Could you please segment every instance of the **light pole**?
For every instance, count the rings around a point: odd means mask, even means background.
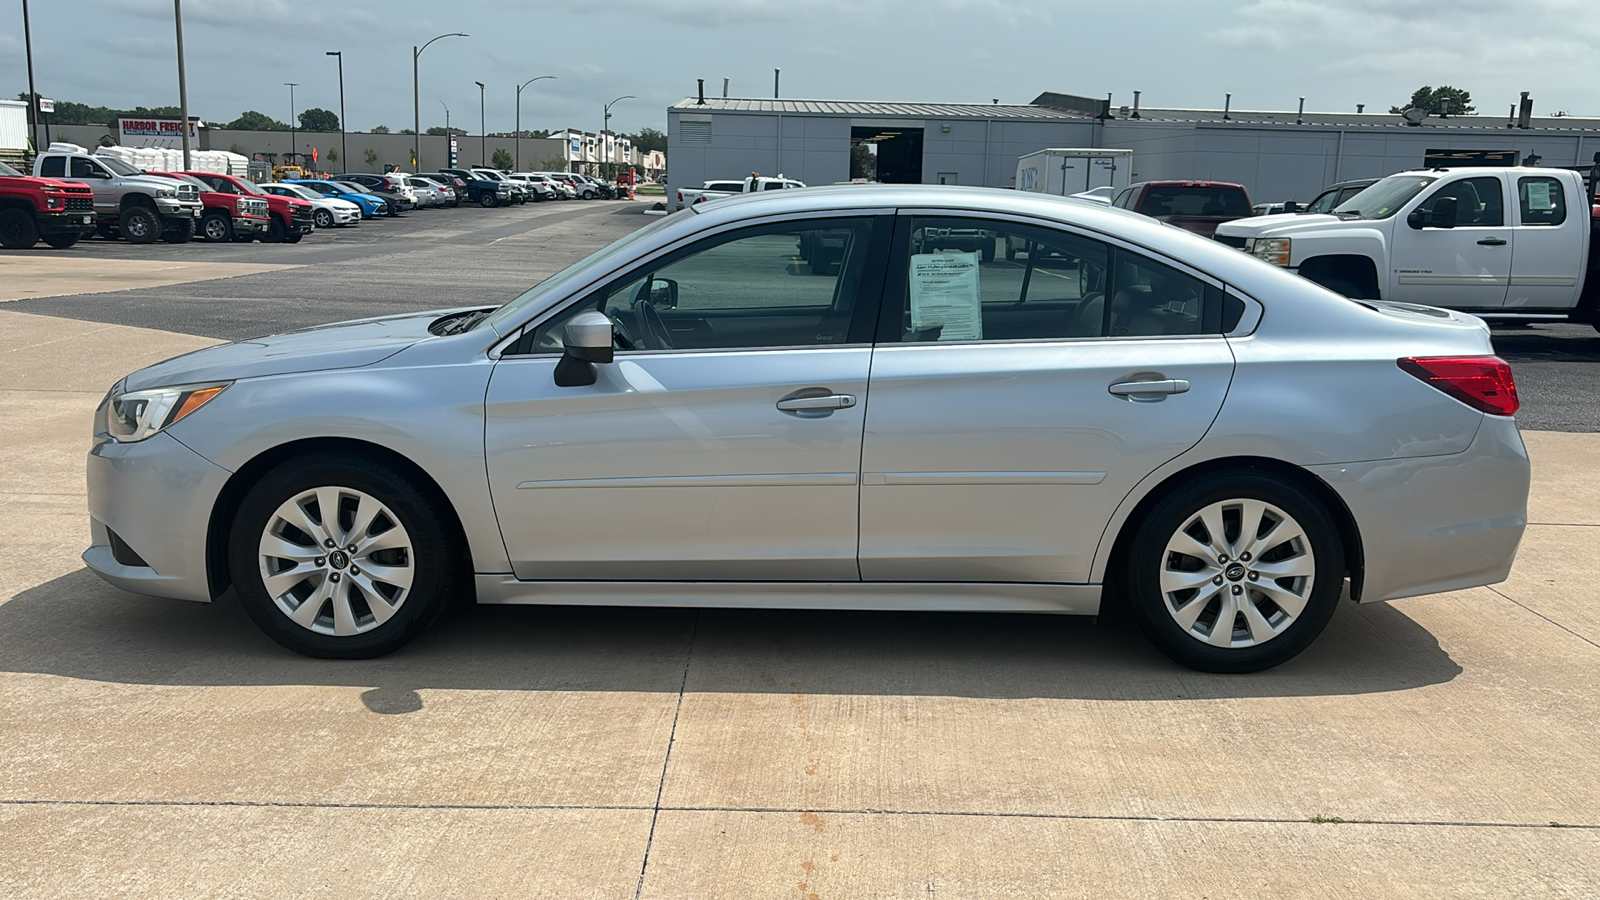
[[[623,95],[604,105],[603,118],[603,126],[600,138],[600,149],[602,155],[609,156],[606,139],[609,129],[610,108],[618,102],[625,99],[636,99],[635,95]],[[602,161],[600,175],[603,179],[606,175],[604,160]]]
[[[174,0],[175,11],[176,43],[178,67],[180,101],[181,141],[184,170],[189,171],[191,167],[191,148],[185,75],[182,30],[181,0]],[[31,78],[31,61],[30,63],[30,80]]]
[[[468,37],[466,33],[448,33],[436,36],[419,47],[413,46],[414,116],[414,156],[413,165],[419,172],[421,168],[420,153],[420,97],[418,73],[418,60],[422,51],[435,41],[445,37],[455,36]]]
[[[515,144],[515,168],[521,172],[520,159],[520,142],[521,138],[520,117],[520,92],[534,81],[546,79],[556,79],[552,74],[545,76],[538,76],[527,81],[517,87],[516,92],[516,104],[515,125],[516,129]]]
[[[447,164],[453,168],[456,164],[456,160],[452,158],[450,148],[454,140],[450,125],[450,112],[448,106],[441,100],[440,102],[446,113],[446,152]]]
[[[291,108],[290,126],[291,134],[291,152],[289,159],[291,165],[297,165],[298,155],[297,151],[296,134],[294,92],[293,89],[298,83],[284,83],[289,89]]]
[[[340,112],[341,140],[340,159],[342,172],[348,172],[348,163],[346,139],[347,125],[345,117],[345,107],[344,88],[342,70],[342,51],[328,51],[325,55],[337,57],[338,61],[340,96]]]
[[[39,143],[38,93],[35,88],[31,46],[31,28],[29,22],[28,0],[23,0],[22,5],[26,56],[29,87],[29,105],[30,139],[34,144],[35,150],[45,149]]]
[[[485,98],[485,84],[479,80],[474,82],[480,89],[480,165],[487,167],[489,163],[486,151],[486,140]]]

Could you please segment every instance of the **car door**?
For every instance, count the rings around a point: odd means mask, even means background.
[[[1575,182],[1549,175],[1523,175],[1517,177],[1517,222],[1510,287],[1505,306],[1526,309],[1568,309],[1576,304],[1580,290],[1581,261],[1584,257],[1584,232],[1590,225],[1582,216],[1569,219],[1569,207],[1583,208],[1586,204]]]
[[[859,216],[748,226],[725,231],[628,272],[528,328],[496,365],[487,396],[486,453],[491,493],[515,574],[524,580],[856,581],[858,477],[871,345],[892,216]],[[615,322],[616,358],[588,386],[558,387],[554,381],[565,321],[585,310],[601,310]],[[819,272],[799,258],[799,248],[825,239],[842,245],[838,259]]]
[[[862,461],[860,566],[864,581],[1086,583],[1102,532],[1118,504],[1141,479],[1200,440],[1220,409],[1235,363],[1224,337],[1228,307],[1243,305],[1226,297],[1218,284],[1138,250],[1060,228],[978,217],[929,214],[902,216],[884,299],[879,341],[873,360]],[[1012,260],[970,249],[971,233],[990,235],[1017,250]],[[956,251],[946,248],[947,235],[962,241]]]
[[[1394,224],[1389,299],[1457,309],[1499,308],[1505,302],[1512,268],[1514,231],[1506,224],[1504,182],[1494,175],[1441,179],[1407,213],[1397,216]],[[1448,204],[1455,207],[1453,222],[1437,220]]]

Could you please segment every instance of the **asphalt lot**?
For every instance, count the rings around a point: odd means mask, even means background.
[[[297,245],[244,244],[134,245],[94,239],[67,251],[0,251],[0,261],[44,255],[147,266],[200,263],[241,267],[246,275],[112,292],[20,299],[3,305],[8,310],[234,340],[353,318],[397,312],[505,302],[556,270],[653,219],[643,216],[645,202],[568,202],[486,210],[471,207],[416,211],[394,220],[368,220],[359,226],[314,233]],[[1600,432],[1600,332],[1587,325],[1544,324],[1494,329],[1495,349],[1512,363],[1522,401],[1519,424],[1529,430]],[[254,267],[293,267],[258,272]]]
[[[128,595],[99,582],[76,558],[87,538],[83,462],[94,404],[120,373],[215,341],[381,312],[497,302],[646,220],[632,204],[569,204],[427,212],[283,246],[86,245],[62,255],[100,273],[30,282],[74,291],[0,303],[0,397],[9,411],[0,475],[0,898],[556,898],[1319,897],[1592,897],[1600,878],[1600,616],[1593,598],[1600,530],[1600,437],[1530,423],[1530,414],[1597,430],[1592,390],[1600,334],[1563,325],[1497,332],[1522,385],[1534,479],[1529,528],[1510,580],[1500,585],[1373,606],[1344,606],[1311,650],[1275,671],[1244,677],[1207,676],[1172,666],[1120,618],[531,607],[462,608],[396,655],[369,663],[305,660],[269,642],[230,598],[197,605]],[[96,294],[130,276],[189,282]],[[0,293],[16,282],[13,253],[0,253]]]

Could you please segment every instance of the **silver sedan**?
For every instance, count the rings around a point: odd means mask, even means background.
[[[1290,273],[1176,228],[1096,203],[1006,191],[924,186],[856,186],[770,193],[703,204],[652,223],[500,305],[357,321],[202,350],[130,374],[103,401],[88,466],[92,542],[83,559],[108,582],[135,592],[207,602],[232,587],[247,613],[277,642],[311,656],[372,657],[404,645],[456,595],[492,603],[1009,611],[1090,615],[1123,603],[1153,642],[1176,661],[1208,671],[1257,671],[1289,660],[1316,638],[1342,598],[1367,603],[1492,583],[1506,578],[1525,525],[1529,464],[1515,422],[1516,386],[1478,318],[1439,309],[1342,298]]]

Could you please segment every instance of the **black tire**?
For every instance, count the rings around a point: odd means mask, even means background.
[[[31,247],[37,242],[39,235],[33,215],[29,212],[18,208],[0,209],[0,246],[9,249],[26,249]]]
[[[106,240],[117,240],[120,236],[118,229],[111,225],[107,224],[97,224],[95,228],[96,234]]]
[[[1173,660],[1196,670],[1218,673],[1258,672],[1286,662],[1304,650],[1326,626],[1341,596],[1345,572],[1344,553],[1338,529],[1321,502],[1301,486],[1267,473],[1246,470],[1213,473],[1190,480],[1160,500],[1139,524],[1128,549],[1123,581],[1129,612],[1152,643]],[[1170,552],[1168,545],[1200,511],[1213,504],[1226,504],[1232,500],[1258,500],[1276,508],[1300,525],[1301,541],[1267,546],[1259,559],[1210,560],[1223,574],[1193,590],[1187,603],[1202,603],[1188,630],[1176,618],[1190,606],[1170,607],[1160,580],[1167,565],[1187,566],[1200,559]],[[1281,590],[1284,580],[1305,597],[1303,609],[1286,620],[1278,618],[1289,613],[1251,585],[1264,586],[1250,567],[1283,555],[1309,551],[1314,574],[1304,579],[1274,579]],[[1232,603],[1251,604],[1264,620],[1278,619],[1276,633],[1248,646],[1221,647],[1210,644],[1194,628],[1214,629],[1231,599]],[[1237,626],[1249,627],[1248,617],[1241,611],[1227,625],[1229,638],[1238,640]],[[1237,516],[1231,524],[1223,514],[1224,528],[1240,529]],[[1213,584],[1221,587],[1213,596],[1202,594]]]
[[[119,221],[119,228],[125,240],[134,244],[147,244],[155,242],[162,234],[163,228],[160,218],[153,209],[136,206],[123,211]]]
[[[280,216],[272,215],[266,232],[260,238],[264,243],[279,243],[285,241],[289,230]]]
[[[220,211],[206,214],[202,219],[200,225],[200,231],[202,238],[208,242],[232,242],[235,238],[235,233],[230,216]]]
[[[314,212],[314,227],[321,229],[329,229],[335,226],[334,219],[332,213],[325,209],[319,209]]]
[[[230,529],[228,552],[232,580],[242,608],[269,637],[290,650],[317,658],[362,659],[384,656],[412,640],[437,617],[462,585],[461,551],[446,502],[435,490],[414,484],[408,474],[384,462],[347,454],[316,454],[287,461],[263,476],[244,497]],[[320,486],[363,492],[389,509],[410,540],[404,556],[385,556],[382,563],[409,568],[412,581],[389,619],[379,624],[365,623],[369,630],[346,636],[321,633],[295,623],[272,596],[263,581],[260,543],[281,505]],[[334,573],[342,574],[345,592],[360,573],[352,570],[365,560],[359,553],[336,560],[331,550],[323,564],[307,563],[331,580]],[[364,598],[348,602],[359,625],[363,606],[371,618],[372,602]],[[317,623],[331,624],[334,598],[318,601],[327,612],[327,623],[319,616]],[[339,522],[348,528],[350,509],[346,506]],[[291,536],[302,542],[308,539],[299,531]],[[312,590],[308,581],[294,588]]]
[[[43,237],[44,242],[49,246],[55,249],[66,249],[75,245],[81,239],[82,234],[74,232],[75,233],[64,233],[48,235]]]
[[[496,196],[492,193],[484,192],[479,196],[479,203],[482,208],[494,208],[497,204]]]
[[[291,244],[298,244],[303,238],[305,233],[296,228],[288,230],[283,239],[283,242]]]
[[[181,244],[190,242],[196,235],[196,220],[192,218],[185,218],[178,224],[174,226],[170,225],[163,231],[162,237],[165,242],[173,244]]]

